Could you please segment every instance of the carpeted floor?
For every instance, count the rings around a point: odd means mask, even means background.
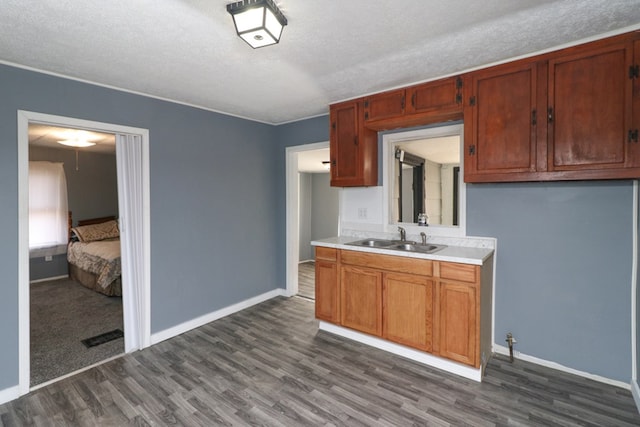
[[[117,329],[123,329],[122,304],[122,297],[108,297],[88,289],[69,279],[57,280],[31,284],[30,296],[31,362],[31,386],[37,385],[124,352],[124,337],[89,348],[80,341]]]

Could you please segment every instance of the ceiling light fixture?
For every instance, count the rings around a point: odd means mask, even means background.
[[[83,148],[92,146],[97,144],[95,142],[91,142],[84,139],[67,139],[69,140],[64,140],[56,141],[60,144],[67,146],[78,148]]]
[[[287,23],[287,19],[278,8],[273,0],[244,0],[236,2],[227,5],[227,10],[233,17],[236,30],[238,35],[254,49],[278,43],[284,27]]]

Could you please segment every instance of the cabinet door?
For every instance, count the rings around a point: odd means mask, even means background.
[[[338,274],[336,261],[328,261],[316,256],[315,273],[315,312],[316,318],[334,323],[339,323],[339,299]]]
[[[478,349],[479,345],[479,299],[477,287],[473,285],[442,281],[439,286],[440,332],[440,343],[439,347],[440,355],[449,359],[477,367],[479,367]]]
[[[407,90],[407,97],[409,101],[407,108],[407,113],[420,113],[439,110],[450,109],[457,109],[462,110],[462,78],[456,77],[430,82],[412,87]]]
[[[433,324],[433,295],[434,281],[428,277],[393,273],[386,273],[383,280],[383,335],[386,339],[426,351],[432,351]]]
[[[381,93],[367,97],[364,101],[364,118],[365,122],[379,120],[401,116],[405,113],[405,89],[399,90]]]
[[[343,265],[340,269],[341,305],[340,309],[342,326],[348,327],[366,333],[378,336],[382,335],[382,273],[376,270]]]
[[[538,118],[541,114],[538,92],[538,66],[534,63],[527,63],[514,66],[504,66],[487,71],[474,73],[471,83],[471,92],[465,112],[465,182],[500,181],[513,181],[514,174],[535,172],[536,168],[536,154],[538,135]],[[541,103],[543,110],[547,103]]]
[[[631,167],[640,167],[640,40],[636,40],[634,43],[634,60],[630,70],[630,75],[633,75],[632,82],[633,87],[632,90],[632,123],[630,133],[628,137],[629,154],[628,163]]]
[[[628,133],[631,128],[631,107],[632,81],[629,77],[629,68],[633,54],[631,44],[624,42],[598,48],[582,49],[578,52],[549,60],[549,108],[547,112],[549,131],[549,170],[557,171],[614,168],[625,168],[627,161]]]
[[[345,187],[356,186],[373,186],[377,185],[378,162],[377,157],[377,133],[363,127],[362,100],[356,100],[330,106],[330,117],[331,127],[330,132],[331,186]]]

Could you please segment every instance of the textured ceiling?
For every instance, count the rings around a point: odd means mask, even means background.
[[[179,102],[272,124],[284,123],[327,113],[329,103],[408,84],[424,81],[612,32],[640,28],[640,0],[407,0],[403,1],[277,0],[289,23],[278,45],[253,50],[235,35],[232,20],[225,7],[229,0],[3,0],[0,4],[0,61]]]

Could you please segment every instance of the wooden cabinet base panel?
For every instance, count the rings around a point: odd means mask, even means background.
[[[481,382],[485,366],[488,359],[478,368],[458,363],[417,350],[397,344],[391,342],[386,340],[362,333],[327,322],[319,321],[319,330],[327,332],[400,356],[434,368],[458,375],[477,382]]]

